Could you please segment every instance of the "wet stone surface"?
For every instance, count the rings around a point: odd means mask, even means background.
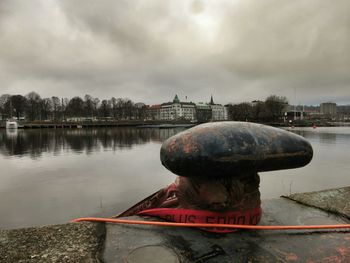
[[[105,229],[104,224],[100,224],[84,222],[85,223],[72,223],[40,227],[26,228],[11,230],[0,230],[0,262],[56,262],[68,263],[85,262],[101,262],[101,251],[103,246],[105,234]]]
[[[321,191],[302,193],[296,193],[285,197],[290,199],[309,206],[319,208],[323,210],[338,214],[347,218],[350,219],[350,187],[342,187],[344,188],[330,189]]]
[[[219,234],[209,233],[198,229],[166,227],[124,225],[106,224],[107,232],[103,257],[104,262],[125,262],[132,253],[147,246],[165,248],[165,254],[170,253],[169,260],[175,260],[174,257],[182,263],[199,262],[213,263],[232,262],[350,262],[350,249],[349,245],[350,235],[349,231],[332,231],[327,230],[319,231],[307,231],[303,230],[283,231],[240,231],[228,234]],[[263,202],[262,207],[264,211],[260,225],[295,225],[318,224],[338,224],[347,223],[344,219],[314,208],[307,207],[286,199],[276,199]],[[152,260],[143,262],[155,262],[160,259],[158,254],[154,252]],[[140,219],[139,216],[127,219]],[[143,257],[141,252],[137,257]]]
[[[157,245],[149,245],[145,246],[139,247],[129,253],[126,259],[126,262],[131,263],[142,263],[146,262],[161,263],[180,263],[178,255],[170,248],[165,246]]]
[[[245,171],[268,171],[301,167],[309,163],[312,159],[313,153],[310,143],[300,136],[284,130],[264,125],[245,122],[220,122],[216,123],[209,123],[200,125],[182,132],[170,138],[163,143],[160,154],[162,163],[169,170],[178,175],[188,177],[203,177],[236,176]]]

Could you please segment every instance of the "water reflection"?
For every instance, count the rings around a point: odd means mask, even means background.
[[[175,181],[175,176],[161,165],[159,154],[161,142],[183,129],[174,129],[99,128],[101,129],[62,129],[24,130],[12,131],[0,130],[0,214],[0,229],[67,222],[73,218],[97,215],[110,216],[122,211],[159,189]],[[262,199],[274,198],[291,193],[313,191],[346,186],[350,185],[349,169],[350,128],[341,128],[293,129],[294,132],[303,136],[311,143],[314,150],[314,157],[310,164],[303,168],[260,173],[261,182],[260,187]]]
[[[18,134],[18,129],[6,129],[6,138],[10,139],[14,139],[17,138]]]
[[[10,228],[67,222],[73,218],[92,215],[103,215],[110,216],[124,210],[149,194],[170,183],[174,180],[174,176],[160,164],[159,151],[161,142],[179,132],[183,129],[98,128],[99,129],[64,129],[20,130],[16,133],[0,130],[0,165],[1,169],[0,178],[0,228]]]
[[[320,143],[327,144],[327,143],[330,144],[335,144],[337,139],[337,134],[327,133],[322,133],[324,134],[320,134]]]
[[[299,129],[291,130],[292,132],[302,136],[309,140],[317,140],[322,144],[334,144],[338,143],[342,141],[348,141],[350,137],[350,134],[347,132],[342,133],[340,132],[345,131],[340,128],[338,132],[336,132],[333,130],[318,128],[320,130],[303,129]]]
[[[145,144],[151,142],[161,142],[184,129],[151,129],[145,128],[141,129],[125,127],[127,128],[110,128],[88,129],[75,129],[71,130],[65,129],[33,130],[16,130],[12,131],[4,130],[0,132],[0,154],[7,156],[29,156],[32,158],[40,158],[44,152],[52,153],[57,156],[63,152],[70,152],[91,154],[102,149],[108,149],[114,151],[125,148],[130,149],[134,145]]]
[[[283,195],[299,192],[306,192],[348,186],[350,185],[350,178],[348,172],[350,168],[350,164],[348,160],[350,145],[350,127],[321,127],[316,129],[310,128],[295,128],[290,131],[305,137],[311,144],[313,148],[313,159],[307,166],[297,169],[282,170],[270,172],[260,173],[261,179],[261,187],[262,198],[274,198]]]

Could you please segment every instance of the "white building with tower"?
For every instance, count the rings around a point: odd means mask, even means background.
[[[160,116],[161,120],[177,120],[182,119],[192,121],[196,121],[196,106],[194,103],[190,102],[181,102],[178,97],[176,94],[172,102],[169,102],[161,104]]]
[[[212,110],[212,121],[219,121],[228,120],[228,111],[227,107],[224,106],[220,104],[215,104],[213,100],[213,96],[211,96],[211,99],[209,104]]]

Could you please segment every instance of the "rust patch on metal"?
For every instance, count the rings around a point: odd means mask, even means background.
[[[185,134],[182,138],[182,148],[184,153],[189,154],[195,151],[197,148],[193,141],[191,132],[187,134]]]
[[[175,151],[176,151],[177,145],[176,139],[174,138],[170,140],[168,144],[168,151],[169,153]]]

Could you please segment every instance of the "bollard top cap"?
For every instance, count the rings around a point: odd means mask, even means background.
[[[229,176],[237,176],[251,171],[256,172],[295,168],[304,166],[310,162],[313,155],[313,151],[309,142],[299,135],[277,128],[260,124],[245,122],[219,122],[213,123],[202,124],[182,132],[170,138],[164,142],[161,148],[160,156],[162,164],[169,170],[178,175],[188,177],[206,177]]]

